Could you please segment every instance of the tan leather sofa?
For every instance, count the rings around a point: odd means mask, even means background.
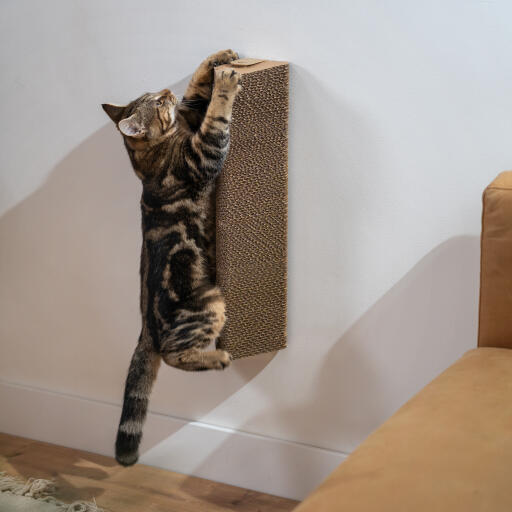
[[[355,450],[305,501],[296,508],[296,512],[338,511],[343,512],[442,512],[447,511],[512,512],[512,230],[512,172],[504,172],[484,191],[481,248],[481,273],[478,348],[470,351],[417,394]]]

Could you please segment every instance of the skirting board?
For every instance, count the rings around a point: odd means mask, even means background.
[[[186,420],[149,412],[142,445],[140,463],[284,497],[301,500],[311,491],[336,467],[346,458],[346,454],[312,446]],[[117,423],[120,413],[120,406],[0,381],[0,405],[3,412],[0,416],[0,431],[37,440],[111,456],[113,452],[115,430],[111,426]]]

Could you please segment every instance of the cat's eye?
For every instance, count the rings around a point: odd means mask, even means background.
[[[162,106],[164,102],[163,98],[160,98],[156,100],[156,104],[158,107]]]

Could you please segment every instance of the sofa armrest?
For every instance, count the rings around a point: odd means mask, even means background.
[[[512,348],[512,170],[501,174],[485,189],[483,196],[483,204],[481,248],[480,303],[478,345],[482,347],[493,347]]]

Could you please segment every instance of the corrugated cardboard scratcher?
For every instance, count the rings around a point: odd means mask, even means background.
[[[216,231],[217,281],[226,297],[227,320],[218,345],[229,351],[235,359],[286,348],[287,278],[287,202],[289,63],[254,59],[241,59],[225,66],[235,68],[241,75],[242,90],[235,101],[232,120],[230,150],[217,184],[216,201]]]

